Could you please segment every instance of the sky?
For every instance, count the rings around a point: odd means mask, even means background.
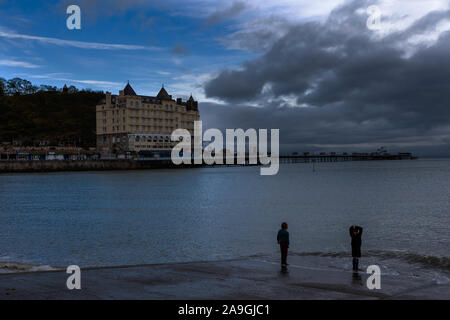
[[[200,103],[200,110],[204,128],[280,128],[280,147],[282,152],[333,152],[374,151],[382,145],[392,152],[410,151],[420,156],[450,156],[450,0],[294,0],[237,0],[233,1],[185,0],[146,1],[142,0],[56,0],[50,1],[0,0],[0,77],[8,79],[15,77],[25,78],[34,84],[67,85],[117,93],[129,81],[139,95],[156,95],[162,85],[175,97],[187,98],[191,93]],[[81,8],[81,30],[70,30],[66,27],[67,7],[74,4]],[[380,14],[379,24],[373,18],[373,5]]]

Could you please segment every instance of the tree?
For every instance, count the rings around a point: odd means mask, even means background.
[[[36,92],[37,88],[36,87],[32,85],[32,83],[27,80],[19,78],[15,78],[8,80],[6,84],[7,84],[8,95],[16,95],[31,94]]]
[[[7,82],[4,78],[0,78],[0,96],[5,96],[6,94],[6,86]]]
[[[8,94],[11,95],[20,94],[21,88],[21,79],[19,78],[14,78],[7,81],[7,86]]]
[[[57,91],[57,87],[55,86],[45,85],[41,85],[39,89],[42,91],[51,92]]]
[[[95,130],[96,124],[96,118],[95,107],[104,96],[104,92],[89,91],[79,91],[75,86],[69,86],[67,94],[59,94],[60,90],[53,86],[45,85],[41,86],[41,91],[33,93],[37,88],[27,81],[19,78],[12,79],[8,81],[0,78],[0,89],[3,85],[5,97],[0,98],[0,141],[7,141],[18,140],[27,143],[37,140],[47,140],[52,141],[51,145],[57,145],[65,141],[84,147],[95,146],[96,140]]]
[[[29,82],[27,82],[24,88],[24,94],[33,94],[37,92],[38,90],[39,89],[35,86],[34,86]]]
[[[80,92],[79,89],[72,85],[70,87],[64,86],[64,88],[60,89],[55,86],[48,85],[44,85],[36,86],[27,80],[19,78],[15,78],[7,80],[0,78],[0,96],[5,96],[24,95],[33,94],[39,91],[46,92],[63,92],[67,93],[72,94]],[[96,92],[89,89],[85,90],[80,91],[82,92]]]
[[[79,91],[75,86],[71,85],[68,89],[68,92],[71,93],[77,93]]]

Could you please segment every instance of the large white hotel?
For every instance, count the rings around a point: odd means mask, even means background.
[[[107,91],[105,98],[96,108],[97,151],[101,153],[118,153],[148,151],[168,151],[176,144],[170,138],[172,132],[176,129],[180,128],[189,130],[193,136],[194,122],[200,119],[198,108],[198,102],[191,96],[188,100],[183,102],[181,98],[174,100],[163,87],[156,97],[137,95],[129,83],[116,96]]]

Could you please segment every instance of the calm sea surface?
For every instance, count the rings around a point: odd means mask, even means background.
[[[440,262],[444,268],[449,268],[450,248],[450,160],[418,160],[414,161],[385,161],[332,163],[316,164],[316,173],[309,164],[282,164],[277,176],[260,176],[258,167],[200,168],[196,169],[32,174],[0,174],[0,262],[17,262],[39,265],[66,266],[72,264],[83,266],[123,265],[223,259],[256,255],[277,255],[276,234],[282,221],[289,222],[292,252],[299,254],[306,253],[348,255],[350,242],[348,229],[351,224],[364,226],[363,252],[391,257],[397,255]]]

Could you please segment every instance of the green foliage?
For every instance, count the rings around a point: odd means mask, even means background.
[[[52,87],[47,91],[32,90],[31,83],[12,79],[11,85],[7,82],[8,90],[17,90],[13,94],[9,91],[7,96],[0,96],[0,141],[10,141],[14,140],[29,141],[48,140],[54,145],[60,143],[70,143],[79,146],[96,146],[96,116],[95,107],[104,96],[103,92],[79,91],[74,87],[69,87],[68,92],[63,93]],[[24,95],[23,92],[32,92]]]

